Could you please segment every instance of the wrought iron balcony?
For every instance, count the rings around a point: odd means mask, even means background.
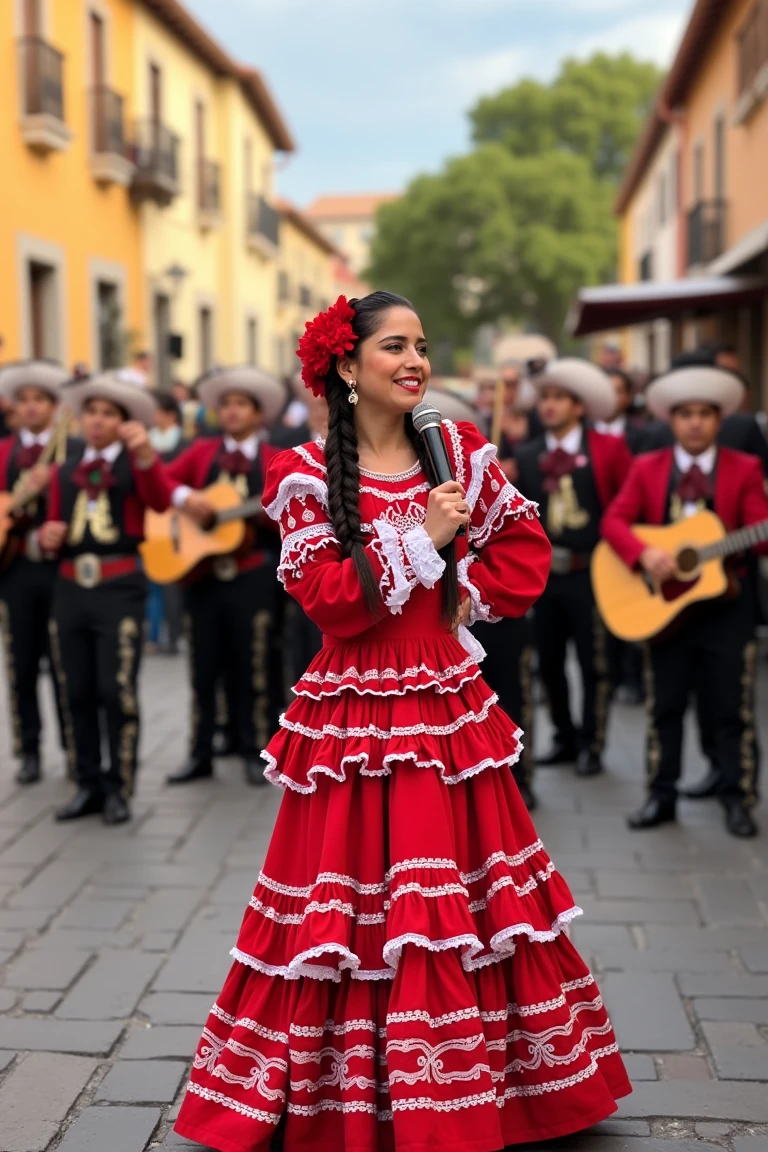
[[[40,37],[24,37],[19,42],[19,60],[21,79],[21,128],[26,143],[33,149],[43,152],[66,149],[73,133],[65,125],[63,81],[64,55]]]
[[[724,252],[726,237],[726,200],[708,200],[699,202],[688,212],[688,268],[709,264]]]
[[[221,167],[217,162],[201,158],[198,162],[198,217],[200,225],[204,230],[219,227],[221,220]]]
[[[92,120],[92,134],[91,165],[94,176],[100,183],[115,183],[126,186],[130,183],[134,168],[131,158],[125,132],[124,113],[124,99],[120,94],[104,86],[93,88],[91,94]]]
[[[277,255],[279,243],[279,211],[261,195],[254,193],[249,193],[247,197],[246,213],[247,241],[250,249],[258,252],[267,258],[273,258]]]
[[[179,138],[157,119],[137,120],[134,127],[134,137],[131,152],[134,165],[132,193],[136,201],[153,200],[161,206],[167,206],[180,192],[178,155],[179,149]]]

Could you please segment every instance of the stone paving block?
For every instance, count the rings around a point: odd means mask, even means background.
[[[733,1147],[733,1152],[765,1152],[768,1147],[768,1133],[761,1135],[748,1135],[736,1136]]]
[[[576,920],[571,927],[572,937],[580,950],[598,950],[603,947],[616,947],[628,949],[635,949],[629,927],[625,925],[615,925],[595,924],[583,917]]]
[[[197,930],[186,933],[153,983],[153,990],[179,992],[205,992],[218,995],[231,963],[229,953],[232,943],[232,935],[206,934]]]
[[[0,1052],[0,1074],[4,1073],[8,1067],[12,1064],[16,1057],[16,1052]]]
[[[608,947],[595,949],[601,970],[623,970],[657,972],[706,972],[720,973],[730,965],[734,972],[738,971],[736,963],[721,952],[706,952],[693,949],[660,949],[656,948],[639,950],[625,947]]]
[[[590,1133],[600,1137],[613,1136],[635,1137],[639,1136],[648,1137],[651,1133],[649,1124],[644,1121],[619,1120],[611,1118],[603,1122],[591,1130]]]
[[[682,994],[687,997],[706,997],[721,998],[725,997],[744,998],[757,998],[768,997],[768,977],[738,973],[722,973],[718,974],[681,974],[677,982]]]
[[[20,889],[9,901],[9,906],[13,908],[53,908],[57,910],[67,903],[82,887],[94,870],[94,865],[86,861],[74,861],[64,862],[56,860],[44,868],[27,886]]]
[[[730,876],[700,876],[696,881],[698,899],[704,915],[705,922],[711,924],[749,926],[767,923],[762,915],[756,899],[743,879]]]
[[[709,951],[741,951],[742,947],[752,944],[763,944],[765,940],[765,931],[758,928],[732,927],[695,927],[683,925],[667,925],[652,922],[647,925],[646,931],[649,947],[698,949]]]
[[[0,864],[19,864],[40,865],[51,859],[74,834],[73,828],[66,824],[53,824],[47,815],[42,821],[26,832],[13,843],[0,851]]]
[[[136,952],[105,951],[73,988],[56,1011],[56,1016],[61,1019],[98,1020],[126,1018],[131,1015],[136,1005],[162,963],[162,958],[151,954]]]
[[[697,1135],[704,1139],[723,1141],[727,1139],[732,1131],[732,1126],[726,1123],[712,1122],[703,1122],[696,1125],[695,1130]]]
[[[16,909],[0,909],[0,931],[10,930],[37,931],[42,931],[55,915],[55,908],[40,908]]]
[[[4,989],[0,988],[0,1012],[4,1013],[10,1011],[15,1005],[17,998],[17,993],[10,989]]]
[[[601,982],[601,989],[621,1047],[631,1051],[663,1052],[693,1049],[695,1040],[671,974],[634,972],[626,973],[606,973]]]
[[[166,931],[182,929],[198,906],[204,901],[205,889],[190,888],[188,889],[164,890],[154,892],[137,911],[131,923],[131,927],[138,934],[160,931]],[[251,894],[250,892],[243,903],[246,904]]]
[[[212,1149],[187,1140],[183,1137],[173,1132],[172,1131],[154,1152],[215,1152]]]
[[[181,863],[203,861],[222,861],[227,855],[231,845],[238,837],[250,816],[249,809],[241,803],[231,800],[220,800],[212,803],[183,845],[175,854],[175,861]]]
[[[134,838],[111,831],[105,835],[93,834],[81,844],[68,842],[59,853],[60,860],[79,859],[83,857],[94,862],[96,866],[126,862],[132,862],[139,854],[149,862],[162,863],[166,862],[175,845],[175,838],[146,838],[139,842]]]
[[[585,917],[589,922],[605,924],[636,924],[641,923],[697,926],[700,922],[700,916],[692,900],[624,900],[599,899],[594,897],[585,896],[582,902]]]
[[[58,1147],[58,1152],[135,1152],[142,1152],[158,1124],[161,1117],[161,1109],[146,1107],[108,1106],[94,1106],[86,1109],[67,1131],[62,1142]]]
[[[619,1102],[619,1116],[628,1118],[665,1117],[674,1119],[711,1120],[728,1120],[762,1124],[768,1123],[768,1101],[765,1084],[757,1082],[729,1082],[685,1083],[669,1081],[637,1083],[632,1094]]]
[[[631,1082],[638,1080],[656,1080],[657,1076],[656,1069],[652,1057],[649,1055],[634,1053],[621,1053]]]
[[[704,1056],[690,1053],[669,1053],[659,1057],[660,1079],[689,1082],[696,1082],[712,1080],[713,1076]]]
[[[37,991],[26,994],[22,1002],[22,1007],[25,1012],[41,1014],[48,1013],[55,1007],[61,997],[59,992]]]
[[[118,1022],[104,1021],[67,1021],[51,1019],[38,1019],[33,1017],[17,1018],[5,1017],[0,1028],[0,1049],[71,1053],[87,1055],[104,1055],[110,1052],[122,1032],[124,1025]]]
[[[22,1057],[0,1087],[0,1115],[2,1119],[2,1152],[42,1152],[56,1135],[70,1108],[87,1084],[96,1067],[96,1061],[81,1057],[58,1055],[47,1053],[34,1053]]]
[[[10,987],[22,988],[30,990],[64,990],[72,983],[88,964],[92,954],[88,952],[51,948],[47,945],[26,951],[9,965],[4,982]]]
[[[212,1004],[212,997],[207,993],[176,993],[152,992],[140,1002],[139,1011],[150,1019],[153,1024],[204,1024]]]
[[[692,1000],[694,1011],[699,1019],[703,1021],[736,1022],[749,1023],[759,1025],[768,1025],[768,999],[710,998],[700,998]]]
[[[708,1044],[711,1050],[720,1080],[729,1080],[768,1081],[768,1043],[753,1024],[733,1022],[705,1022],[702,1026]],[[768,1120],[768,1088],[766,1088],[767,1116]]]
[[[57,926],[63,929],[75,928],[82,929],[104,929],[112,931],[119,928],[131,910],[131,904],[122,901],[99,900],[87,893],[83,893],[73,901],[63,912],[57,922]]]
[[[185,887],[204,888],[212,884],[220,871],[220,864],[216,861],[199,861],[181,864],[177,863],[158,863],[139,858],[125,863],[108,865],[99,875],[99,884],[104,887],[122,887],[139,885],[152,888]]]
[[[752,943],[739,947],[739,952],[746,967],[750,972],[757,973],[764,973],[768,974],[768,942],[763,941],[758,943]]]
[[[643,872],[598,871],[596,875],[597,895],[602,898],[643,899],[661,899],[666,900],[692,897],[694,888],[688,876],[666,875],[656,872],[649,873]]]
[[[161,932],[157,931],[147,933],[140,937],[137,942],[137,946],[143,951],[150,952],[159,952],[166,955],[173,951],[180,934],[179,932]]]
[[[26,940],[26,933],[22,930],[0,930],[0,948],[4,951],[12,952],[18,949]]]
[[[257,877],[251,869],[230,869],[211,892],[209,898],[214,905],[229,904],[242,908],[247,904],[253,893]]]
[[[130,1103],[169,1103],[173,1101],[186,1071],[187,1065],[183,1061],[135,1060],[122,1060],[112,1067],[99,1087],[95,1099],[99,1101]]]
[[[57,926],[51,928],[46,932],[45,939],[46,945],[53,949],[61,947],[70,950],[80,949],[94,952],[113,945],[115,940],[115,935],[112,930],[101,928],[61,928]]]
[[[190,1060],[196,1051],[202,1028],[197,1026],[159,1026],[141,1029],[135,1029],[130,1032],[121,1050],[121,1057],[125,1060],[147,1060],[180,1058]]]

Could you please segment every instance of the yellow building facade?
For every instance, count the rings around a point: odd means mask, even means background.
[[[127,148],[127,128],[132,113],[134,0],[5,0],[0,6],[0,146],[4,160],[4,177],[0,183],[0,331],[4,341],[3,360],[41,354],[55,358],[70,366],[79,360],[96,369],[120,361],[128,333],[140,330],[143,313],[139,218],[128,189],[132,171]]]
[[[336,282],[334,270],[341,256],[334,247],[304,214],[290,202],[281,199],[278,206],[280,213],[280,248],[277,287],[276,337],[277,343],[277,370],[282,377],[292,375],[298,367],[295,353],[306,323],[335,301]]]

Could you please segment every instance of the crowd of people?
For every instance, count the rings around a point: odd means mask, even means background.
[[[73,377],[58,364],[34,360],[0,366],[0,392],[8,433],[0,442],[0,490],[12,498],[3,513],[0,606],[19,785],[30,785],[42,778],[38,677],[47,662],[52,669],[60,734],[77,791],[55,818],[68,821],[98,812],[109,825],[128,820],[137,767],[140,714],[137,687],[142,654],[162,647],[176,653],[184,635],[192,691],[189,756],[167,782],[174,786],[213,776],[216,755],[238,754],[252,786],[266,779],[260,752],[277,730],[290,688],[323,645],[321,630],[286,597],[281,581],[286,558],[279,531],[264,511],[248,519],[245,541],[234,554],[209,558],[180,584],[147,584],[140,555],[146,510],[175,510],[207,529],[217,514],[205,491],[215,483],[232,484],[242,500],[262,496],[267,465],[284,448],[301,455],[327,432],[326,399],[297,391],[252,367],[214,368],[200,379],[193,394],[179,383],[167,394],[152,391],[152,363],[143,353],[129,369]],[[753,836],[759,758],[753,713],[758,607],[755,553],[736,558],[730,597],[701,604],[674,632],[642,648],[609,635],[600,617],[590,576],[591,554],[604,537],[623,560],[658,584],[675,579],[674,560],[658,548],[645,547],[632,530],[635,524],[669,524],[708,507],[730,531],[768,519],[768,442],[752,413],[733,348],[711,345],[683,355],[642,394],[622,366],[620,350],[606,345],[599,365],[575,357],[477,370],[474,403],[430,387],[429,397],[448,419],[469,421],[494,442],[505,479],[535,504],[553,548],[549,580],[533,611],[497,621],[477,598],[463,561],[458,576],[472,633],[485,649],[484,676],[528,737],[513,771],[527,808],[534,808],[534,677],[541,679],[554,729],[552,747],[536,761],[540,766],[572,765],[580,778],[602,773],[609,708],[616,696],[647,707],[647,799],[628,824],[637,830],[675,819],[685,710],[693,698],[709,772],[687,795],[720,798],[732,834]],[[574,716],[567,667],[569,645],[575,650],[582,686],[580,716]]]

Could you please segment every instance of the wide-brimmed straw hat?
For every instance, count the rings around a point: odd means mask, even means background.
[[[61,388],[69,378],[69,374],[63,366],[54,361],[46,360],[32,359],[8,364],[0,368],[0,395],[12,402],[23,387],[36,387],[46,392],[58,403],[61,399]]]
[[[122,371],[118,369],[90,376],[71,386],[67,392],[68,401],[75,415],[79,415],[88,401],[92,399],[101,399],[106,400],[124,409],[130,419],[136,420],[148,427],[152,425],[156,406],[153,396],[146,388],[126,378]]]
[[[276,378],[251,366],[240,366],[225,368],[215,368],[202,377],[197,386],[198,395],[201,402],[206,408],[215,409],[226,394],[234,392],[245,394],[255,400],[263,411],[266,423],[271,424],[278,418],[288,398],[285,388]]]
[[[548,385],[558,387],[570,393],[584,405],[587,417],[591,420],[607,420],[611,418],[616,408],[616,400],[613,386],[607,374],[590,362],[582,359],[574,358],[559,358],[548,362],[541,372],[531,379],[539,391]]]
[[[710,404],[717,407],[724,417],[738,410],[742,403],[745,391],[743,383],[736,374],[714,367],[703,365],[686,367],[674,370],[660,377],[649,386],[645,394],[647,407],[657,419],[667,420],[674,408],[683,404],[696,402]]]

